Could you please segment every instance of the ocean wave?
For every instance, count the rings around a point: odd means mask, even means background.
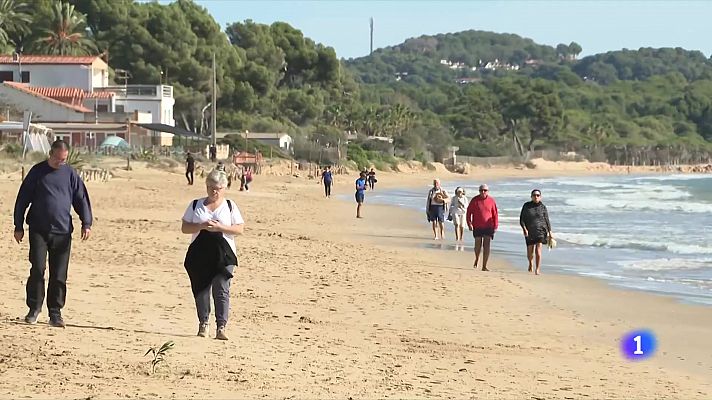
[[[642,181],[658,181],[681,180],[689,180],[708,179],[712,179],[712,177],[708,174],[670,174],[672,175],[656,176],[641,176],[632,179]]]
[[[603,197],[578,197],[565,200],[565,204],[587,210],[596,209],[594,210],[641,211],[663,211],[691,213],[712,213],[712,204],[708,203],[690,202],[677,202],[673,203],[651,199],[644,200],[631,198],[629,199],[611,199]]]
[[[712,254],[712,247],[703,246],[691,244],[676,243],[668,241],[645,241],[632,239],[628,238],[612,237],[603,238],[594,234],[586,234],[564,233],[559,232],[555,235],[557,239],[561,239],[569,243],[586,246],[599,247],[618,249],[647,250],[645,251],[667,251],[676,254],[684,255],[705,254]]]
[[[712,269],[712,259],[708,258],[700,259],[670,258],[663,258],[665,259],[643,260],[636,260],[618,261],[615,263],[619,265],[625,270],[658,272],[658,271],[681,270]]]

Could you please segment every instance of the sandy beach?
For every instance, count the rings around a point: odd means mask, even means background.
[[[712,314],[709,308],[682,304],[665,297],[610,288],[599,281],[562,275],[533,276],[496,258],[489,273],[472,270],[472,253],[428,248],[431,232],[420,223],[423,214],[391,207],[365,204],[363,220],[356,220],[354,202],[323,198],[322,186],[305,177],[257,176],[249,194],[230,189],[226,196],[236,201],[246,220],[245,235],[237,239],[240,264],[233,280],[228,342],[196,337],[197,321],[188,279],[182,264],[190,237],[180,233],[180,218],[191,200],[206,194],[198,176],[194,187],[188,187],[182,174],[143,167],[137,163],[133,171],[123,171],[109,182],[88,182],[95,218],[92,239],[82,243],[75,234],[64,313],[67,329],[49,328],[45,309],[37,326],[24,325],[28,244],[11,241],[12,209],[21,177],[18,173],[0,175],[1,223],[6,229],[0,284],[5,294],[0,300],[0,398],[448,398],[543,399],[615,398],[620,399],[706,399],[712,397]],[[647,361],[630,362],[620,355],[618,341],[625,332],[644,326],[658,335],[659,353]],[[603,171],[555,164],[535,169],[494,168],[472,171],[478,180],[524,176],[591,174]],[[379,173],[378,189],[428,184],[434,175],[447,179],[445,171],[423,173]],[[146,351],[171,339],[176,345],[152,375]],[[354,176],[336,176],[335,194],[352,196]]]

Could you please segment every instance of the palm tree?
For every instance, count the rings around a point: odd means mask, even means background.
[[[15,41],[16,36],[22,36],[29,32],[29,25],[32,20],[30,16],[26,12],[28,8],[27,4],[13,0],[0,0],[0,46],[7,47],[10,43]]]
[[[45,26],[40,28],[33,44],[33,50],[38,53],[53,55],[82,55],[97,54],[97,49],[95,43],[87,35],[86,21],[85,16],[75,10],[74,6],[68,3],[58,1],[53,7],[51,20],[47,21]]]

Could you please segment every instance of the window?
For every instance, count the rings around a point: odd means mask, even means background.
[[[108,112],[108,105],[98,105],[97,108],[97,112]]]
[[[124,110],[124,105],[117,105],[115,106],[116,112],[117,113],[122,113],[126,112]]]
[[[71,145],[71,135],[69,134],[55,134],[54,136],[54,140],[62,140],[68,144]]]
[[[0,82],[10,81],[14,81],[13,71],[0,71]]]
[[[22,71],[21,74],[21,82],[24,83],[29,83],[30,81],[30,72],[28,71]]]

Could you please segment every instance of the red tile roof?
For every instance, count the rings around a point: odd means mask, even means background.
[[[85,113],[93,111],[82,106],[74,105],[60,101],[50,97],[41,94],[33,90],[34,89],[29,87],[25,84],[16,82],[7,81],[3,82],[4,85],[34,96],[41,99],[76,111]]]
[[[41,55],[19,55],[19,61],[23,64],[63,64],[86,65],[92,64],[100,56],[63,56]],[[0,64],[15,64],[18,62],[14,60],[14,55],[0,55]]]
[[[81,98],[85,97],[84,91],[82,89],[70,87],[26,87],[38,94],[48,97],[55,98]]]
[[[109,99],[115,95],[115,93],[102,91],[96,92],[87,92],[79,88],[71,87],[37,87],[31,86],[27,88],[41,95],[57,99],[64,98],[76,99],[81,101],[85,98],[95,99]]]

